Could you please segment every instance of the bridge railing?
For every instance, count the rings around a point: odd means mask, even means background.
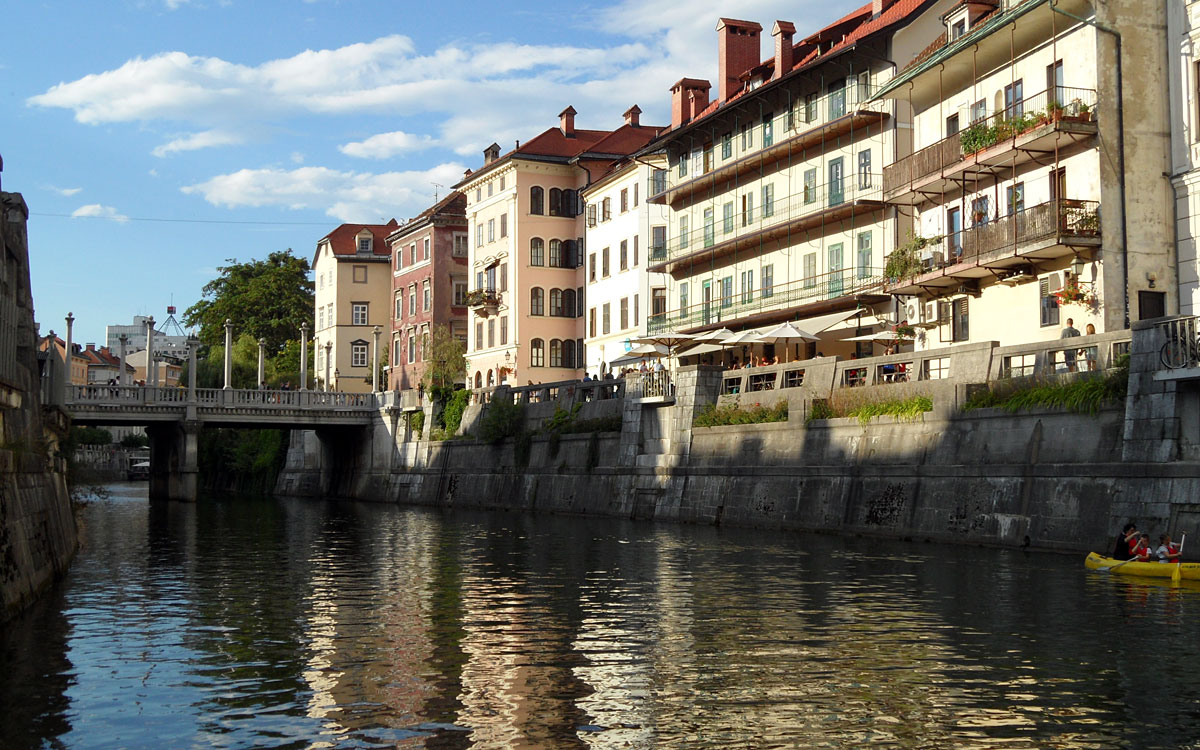
[[[196,404],[203,407],[274,409],[317,409],[328,408],[366,410],[377,408],[375,394],[308,391],[200,388],[195,390]],[[68,403],[119,406],[123,405],[172,404],[184,405],[189,401],[188,389],[175,387],[87,385],[83,386],[69,386],[67,396]]]

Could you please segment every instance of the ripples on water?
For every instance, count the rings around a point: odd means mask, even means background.
[[[1081,557],[588,519],[435,511],[382,505],[240,499],[150,506],[139,488],[117,485],[113,498],[85,510],[85,545],[62,587],[0,636],[4,668],[0,678],[1,747],[556,748],[733,747],[1037,748],[1190,747],[1200,733],[1200,590],[1084,571]]]

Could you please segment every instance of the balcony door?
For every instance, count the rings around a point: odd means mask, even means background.
[[[952,262],[958,259],[962,254],[962,214],[960,208],[955,207],[947,210],[947,246],[950,257],[945,259]]]
[[[839,205],[844,202],[844,166],[842,157],[838,157],[829,161],[828,170],[828,182],[827,186],[828,194],[828,205],[831,207]]]
[[[712,291],[711,280],[705,280],[702,284],[702,311],[704,324],[711,322],[712,298]]]
[[[828,251],[828,265],[827,269],[829,281],[828,285],[829,297],[835,297],[840,296],[843,292],[843,281],[841,271],[843,268],[843,243],[837,243],[829,246]]]

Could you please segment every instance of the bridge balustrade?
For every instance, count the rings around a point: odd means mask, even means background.
[[[308,391],[241,389],[198,388],[195,392],[195,402],[198,406],[210,408],[297,409],[316,409],[327,408],[369,410],[377,408],[376,394]],[[184,405],[189,403],[189,392],[186,388],[135,386],[88,385],[69,387],[67,396],[70,403],[94,405],[129,406],[152,404],[173,404]]]

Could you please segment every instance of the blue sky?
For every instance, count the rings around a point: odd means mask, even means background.
[[[63,333],[68,310],[77,317],[75,341],[103,343],[104,326],[149,313],[162,320],[171,301],[183,312],[229,257],[244,261],[286,248],[310,256],[318,239],[341,222],[373,222],[416,215],[481,160],[481,150],[494,140],[505,150],[557,123],[556,114],[569,104],[575,106],[579,128],[615,128],[629,105],[639,104],[646,124],[669,119],[669,86],[683,76],[716,79],[716,21],[721,15],[756,20],[764,26],[764,56],[770,53],[772,21],[791,20],[802,36],[862,3],[794,0],[580,3],[379,2],[347,0],[113,0],[81,2],[20,1],[5,8],[5,41],[0,47],[0,154],[4,158],[3,190],[23,193],[29,206],[34,301],[41,330]]]

